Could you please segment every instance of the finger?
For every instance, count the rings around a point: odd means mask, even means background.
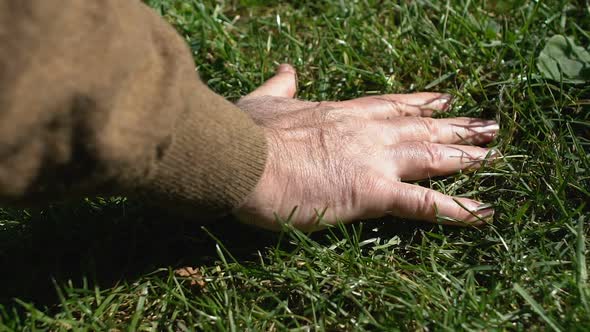
[[[439,144],[424,142],[409,142],[396,145],[390,150],[395,164],[395,173],[401,180],[408,181],[425,179],[437,176],[447,175],[455,173],[461,170],[478,168],[486,158],[493,159],[496,155],[489,149],[472,146]]]
[[[475,225],[480,226],[485,224],[493,218],[494,211],[489,204],[485,204],[469,199],[449,196],[436,191],[418,186],[400,182],[393,185],[383,204],[387,204],[388,213],[399,217],[453,225]]]
[[[482,144],[490,142],[497,134],[499,130],[499,126],[496,121],[471,118],[452,118],[444,119],[422,118],[399,118],[394,121],[382,120],[378,121],[380,125],[387,129],[380,131],[385,135],[389,135],[394,143],[418,141],[446,144]]]
[[[296,71],[291,65],[283,64],[277,68],[277,74],[271,78],[258,88],[245,97],[247,98],[265,96],[269,96],[293,98],[296,92]]]
[[[424,92],[426,93],[402,94],[393,94],[363,97],[351,100],[331,103],[343,109],[348,109],[355,115],[365,116],[370,119],[390,119],[391,117],[406,116],[431,116],[436,111],[445,111],[449,109],[452,98],[449,94],[435,93]]]

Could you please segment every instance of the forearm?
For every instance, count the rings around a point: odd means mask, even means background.
[[[197,78],[192,60],[184,42],[163,20],[138,1],[105,0],[101,1],[20,1],[0,0],[0,150],[0,202],[25,204],[76,195],[144,193],[163,203],[168,202],[178,207],[216,212],[229,209],[240,203],[256,184],[264,168],[266,149],[263,133],[248,116],[206,88]]]

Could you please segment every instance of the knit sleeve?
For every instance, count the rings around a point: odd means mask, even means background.
[[[0,140],[0,201],[4,204],[29,205],[68,197],[102,194],[139,194],[171,209],[208,213],[219,213],[237,206],[255,186],[265,168],[266,142],[263,131],[244,113],[209,89],[198,79],[190,53],[184,41],[163,19],[142,3],[134,0],[71,1],[45,0],[0,0]]]

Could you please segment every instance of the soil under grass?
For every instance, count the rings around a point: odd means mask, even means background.
[[[353,1],[198,1],[153,0],[147,1],[185,36],[192,49],[201,77],[217,92],[235,101],[271,76],[278,63],[289,62],[299,70],[299,98],[312,100],[347,99],[369,94],[443,91],[456,95],[451,115],[497,119],[502,127],[499,139],[493,143],[504,155],[501,161],[472,173],[434,179],[421,183],[443,192],[493,203],[497,211],[493,225],[480,229],[459,229],[392,219],[369,221],[308,235],[289,229],[279,235],[246,227],[229,218],[206,224],[197,216],[187,221],[124,198],[95,198],[64,203],[36,210],[0,209],[0,331],[45,329],[60,330],[269,330],[587,330],[590,326],[590,291],[586,266],[590,215],[590,84],[567,84],[543,79],[535,63],[548,38],[556,34],[568,36],[587,49],[590,44],[590,4],[586,1],[407,1],[375,0]],[[187,265],[197,269],[192,277],[178,277],[173,270]]]

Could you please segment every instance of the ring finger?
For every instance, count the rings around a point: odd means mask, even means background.
[[[424,141],[426,142],[446,144],[482,144],[490,142],[498,134],[499,126],[495,121],[472,118],[456,118],[438,119],[415,117],[403,117],[390,121],[384,120],[374,121],[375,126],[381,126],[382,130],[377,131],[382,135],[386,136],[392,144],[415,141],[416,142]]]
[[[478,168],[486,158],[493,159],[496,155],[489,149],[472,146],[438,144],[426,142],[409,142],[396,145],[390,150],[391,156],[395,163],[395,175],[405,181],[411,181],[452,174],[461,170]]]

